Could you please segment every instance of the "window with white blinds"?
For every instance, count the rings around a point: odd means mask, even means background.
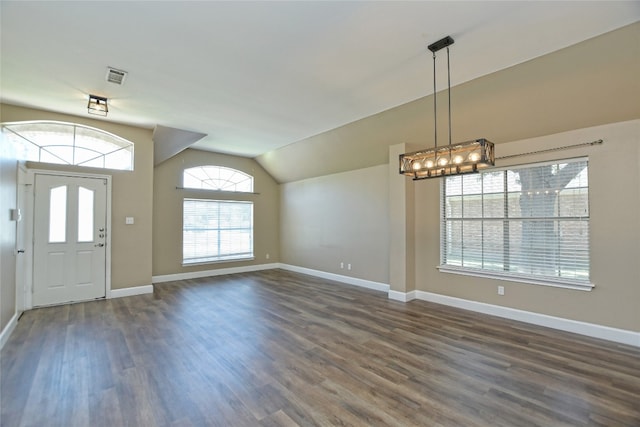
[[[589,216],[588,159],[583,158],[487,171],[482,173],[447,177],[442,181],[441,250],[441,271],[457,272],[534,283],[583,289],[592,287],[589,275]]]
[[[232,260],[253,259],[253,203],[241,201],[225,201],[202,199],[184,199],[183,204],[183,264],[190,264]]]

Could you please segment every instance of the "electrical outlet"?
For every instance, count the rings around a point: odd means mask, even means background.
[[[344,262],[341,262],[340,265],[340,269],[344,269]]]
[[[505,290],[504,286],[498,286],[498,295],[503,295],[505,294]]]
[[[267,252],[266,257],[267,260],[270,259],[270,254],[268,253]]]
[[[352,267],[350,263],[348,264],[347,265],[347,269],[350,270],[352,269]]]

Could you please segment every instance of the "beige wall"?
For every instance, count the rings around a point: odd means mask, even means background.
[[[501,143],[562,132],[596,125],[625,121],[640,117],[640,22],[631,25],[535,59],[454,87],[452,91],[453,140],[458,142],[484,137],[496,143]],[[428,96],[259,156],[257,159],[278,182],[289,182],[387,163],[388,146],[401,143],[417,144],[423,147],[433,145],[433,98]],[[446,136],[446,102],[440,102],[441,135]],[[425,71],[429,73],[431,57],[425,53]],[[425,74],[425,93],[429,85],[429,74]],[[455,67],[455,48],[452,52],[452,66]],[[299,159],[314,159],[302,163]]]
[[[154,213],[153,276],[157,276],[233,267],[238,267],[279,262],[279,185],[252,159],[226,155],[191,149],[188,149],[156,166],[154,173]],[[254,260],[250,261],[222,262],[182,267],[182,205],[185,198],[209,198],[219,200],[245,200],[254,202]],[[195,190],[180,190],[175,187],[182,187],[182,172],[186,168],[203,165],[215,165],[228,167],[242,171],[254,177],[254,192],[260,194],[249,194],[211,193]]]
[[[16,208],[17,171],[17,163],[12,145],[3,140],[0,135],[0,332],[2,332],[16,312],[16,260],[14,253],[16,238],[16,222],[11,220],[10,210]]]
[[[442,273],[435,269],[439,262],[439,180],[428,180],[416,183],[415,189],[416,211],[416,289],[434,293],[581,321],[640,332],[640,125],[640,120],[585,129],[501,145],[497,149],[497,157],[603,139],[603,145],[555,152],[548,154],[514,158],[511,164],[585,156],[589,157],[591,269],[591,280],[596,286],[591,292]],[[497,296],[497,285],[505,286],[505,296]]]
[[[373,167],[299,181],[282,185],[281,212],[281,235],[282,263],[383,283],[389,283],[389,230],[387,165]],[[346,268],[350,262],[352,270]],[[345,268],[339,268],[342,261]]]
[[[152,130],[138,128],[109,122],[108,120],[98,120],[3,104],[1,108],[2,122],[34,120],[52,120],[77,123],[101,129],[131,141],[135,144],[135,171],[116,171],[100,169],[69,167],[58,165],[32,163],[29,165],[42,169],[95,173],[112,175],[112,190],[111,261],[111,289],[117,289],[151,284],[152,242],[153,149]],[[125,225],[126,216],[134,216],[135,225]]]

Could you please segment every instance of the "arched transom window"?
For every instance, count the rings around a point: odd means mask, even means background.
[[[185,169],[183,173],[183,187],[187,188],[237,192],[253,192],[253,177],[245,173],[235,169],[219,166],[214,166],[208,165],[206,166],[201,166]]]
[[[134,143],[99,129],[72,123],[49,121],[27,121],[2,124],[2,138],[16,143],[18,157],[23,160],[60,164],[122,170],[133,170],[134,161]]]

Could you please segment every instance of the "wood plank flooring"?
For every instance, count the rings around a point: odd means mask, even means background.
[[[640,349],[588,338],[421,301],[402,303],[388,300],[386,294],[280,270],[268,271],[183,281],[156,285],[154,294],[39,309],[25,313],[1,354],[1,426],[330,426],[640,426]]]

